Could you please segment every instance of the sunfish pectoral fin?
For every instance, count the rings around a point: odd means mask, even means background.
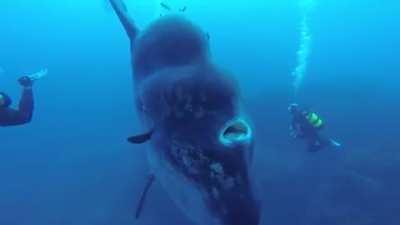
[[[146,142],[151,139],[152,133],[153,135],[153,131],[153,130],[146,133],[133,136],[132,136],[127,139],[128,141],[129,142],[133,144],[141,144]]]
[[[140,197],[140,199],[137,206],[135,216],[136,220],[137,219],[139,218],[143,208],[147,194],[155,179],[155,175],[153,174],[152,174],[149,176],[144,189]]]

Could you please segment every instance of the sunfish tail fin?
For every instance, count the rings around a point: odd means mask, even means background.
[[[134,21],[129,14],[126,6],[122,0],[109,0],[111,4],[112,7],[117,15],[125,30],[130,39],[133,40],[135,39],[138,33],[138,29]]]

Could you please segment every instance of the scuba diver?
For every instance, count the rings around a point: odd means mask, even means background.
[[[321,137],[319,133],[324,127],[324,123],[322,119],[314,112],[308,111],[309,110],[300,109],[299,105],[294,103],[289,106],[288,110],[292,115],[292,119],[290,127],[290,135],[294,138],[306,139],[308,146],[308,152],[316,152],[330,146],[336,147],[340,147],[342,145],[332,139],[328,139]]]
[[[18,79],[19,84],[23,87],[22,95],[20,100],[18,109],[14,109],[9,106],[13,103],[11,99],[6,93],[0,92],[0,126],[14,126],[19,125],[26,124],[30,122],[32,118],[34,106],[34,102],[33,93],[32,87],[35,81],[41,78],[47,74],[47,70],[43,70],[39,72],[31,75],[23,76]]]

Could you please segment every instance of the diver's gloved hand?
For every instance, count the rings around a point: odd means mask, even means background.
[[[35,73],[28,76],[32,81],[35,81],[40,79],[46,76],[48,72],[48,70],[47,69],[44,69],[40,70],[41,71]]]
[[[30,77],[26,76],[22,76],[22,77],[18,79],[18,81],[22,87],[23,86],[25,88],[29,88],[33,86],[33,81]]]
[[[33,84],[35,81],[40,79],[47,75],[48,71],[47,69],[43,69],[33,74],[24,76],[19,79],[18,82],[25,88],[29,88],[33,86]]]

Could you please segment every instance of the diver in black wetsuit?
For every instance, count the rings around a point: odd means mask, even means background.
[[[320,136],[319,131],[323,129],[324,125],[322,120],[315,112],[311,112],[306,110],[302,110],[297,104],[291,104],[288,109],[292,115],[292,119],[290,127],[291,136],[295,138],[300,138],[306,140],[308,144],[308,151],[312,152],[316,152],[330,146],[339,147],[342,145],[331,139],[327,139]]]
[[[29,76],[24,76],[18,79],[19,84],[23,87],[22,95],[20,100],[18,109],[14,109],[10,107],[12,101],[10,97],[6,94],[0,91],[0,126],[14,126],[19,125],[26,124],[30,122],[32,118],[34,106],[34,102],[33,93],[32,87],[34,82],[47,74],[47,70],[43,70],[39,72]]]
[[[0,126],[12,126],[25,124],[30,122],[32,117],[34,105],[33,93],[32,88],[33,81],[29,77],[25,76],[21,78],[20,77],[19,82],[23,87],[22,95],[20,100],[18,110],[10,108],[12,102],[11,98],[4,93],[0,92]]]

